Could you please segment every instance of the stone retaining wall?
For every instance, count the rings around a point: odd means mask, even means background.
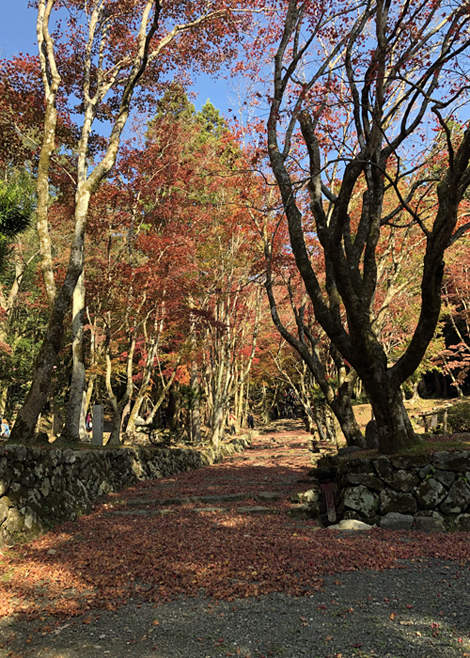
[[[318,464],[319,468],[313,470],[312,475],[317,475],[319,480],[334,477],[337,485],[337,498],[339,517],[345,519],[355,519],[393,529],[415,529],[429,531],[458,530],[470,531],[470,451],[440,452],[430,456],[400,456],[392,457],[380,456],[370,459],[351,456],[343,457],[336,456],[322,459]]]
[[[0,446],[0,546],[37,536],[58,522],[66,520],[75,520],[79,515],[90,511],[93,503],[101,495],[121,490],[143,480],[160,478],[221,461],[223,457],[244,450],[252,441],[247,437],[243,437],[221,445],[219,451],[175,448],[131,447],[97,450],[78,450],[14,445]]]

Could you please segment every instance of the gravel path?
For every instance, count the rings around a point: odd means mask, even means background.
[[[47,627],[47,622],[24,622],[7,619],[0,621],[0,635],[5,646],[0,651],[0,658],[26,658],[30,656],[45,658],[94,658],[101,655],[116,658],[219,658],[225,656],[299,658],[350,658],[354,657],[395,658],[459,658],[470,655],[470,570],[461,568],[455,563],[432,559],[418,563],[405,561],[401,570],[354,572],[325,578],[325,589],[310,596],[297,598],[275,593],[258,599],[211,602],[203,598],[174,601],[160,606],[132,601],[115,612],[95,611],[53,629]],[[42,632],[32,632],[42,626]]]

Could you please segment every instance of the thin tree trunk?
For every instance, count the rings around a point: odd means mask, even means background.
[[[200,404],[200,391],[197,361],[193,359],[191,363],[191,417],[190,421],[191,423],[191,439],[193,443],[199,444],[201,440]]]
[[[113,413],[111,434],[107,445],[112,446],[120,446],[120,437],[121,415],[117,398],[114,392],[111,381],[112,365],[111,357],[108,349],[106,352],[106,387],[109,401],[110,401]]]
[[[65,425],[62,434],[63,439],[73,443],[86,440],[87,436],[85,424],[86,412],[86,378],[83,339],[83,323],[85,308],[85,282],[83,270],[74,289],[72,301],[72,333],[73,337],[72,344],[72,372],[69,397]]]
[[[148,386],[154,369],[154,362],[158,348],[158,341],[156,337],[153,337],[147,356],[146,362],[143,375],[142,382],[136,395],[132,409],[130,414],[126,431],[131,432],[135,431],[135,423],[140,412],[141,407],[146,395]]]
[[[55,390],[50,397],[50,403],[52,414],[52,436],[55,438],[59,436],[63,428],[63,421],[58,408],[55,398]]]
[[[435,390],[435,396],[438,398],[442,397],[441,378],[441,373],[435,370],[434,372]]]
[[[239,428],[245,427],[245,420],[246,416],[245,411],[245,390],[244,392],[245,387],[244,383],[241,383],[239,391],[239,401],[238,408],[235,412],[236,417],[238,420]]]
[[[324,428],[322,415],[319,410],[318,408],[318,404],[314,402],[314,412],[316,425],[319,435],[321,441],[327,441],[327,436]]]
[[[9,387],[7,382],[2,381],[0,384],[0,415],[3,416],[5,412],[7,404],[8,398],[8,389]]]
[[[131,399],[133,382],[132,381],[132,375],[133,361],[137,337],[135,330],[131,335],[127,358],[126,369],[126,389],[122,398],[118,401],[113,389],[111,378],[112,374],[111,340],[109,327],[110,325],[110,319],[108,316],[108,322],[106,336],[106,347],[105,351],[106,357],[106,387],[108,395],[113,411],[112,429],[110,438],[108,444],[114,446],[120,445],[120,433],[123,410]]]
[[[211,431],[210,444],[214,449],[218,449],[222,436],[223,431],[224,415],[224,410],[222,406],[218,406],[217,408],[213,410],[213,414]]]
[[[413,381],[412,388],[412,394],[411,401],[412,403],[416,403],[420,398],[420,396],[418,390],[421,380],[421,378],[414,382]]]

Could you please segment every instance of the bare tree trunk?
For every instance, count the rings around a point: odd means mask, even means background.
[[[198,366],[196,360],[193,359],[191,363],[191,416],[190,420],[191,424],[191,438],[192,442],[199,444],[201,440],[200,404],[200,392],[198,370]]]
[[[129,418],[126,431],[131,432],[135,431],[135,423],[140,412],[141,407],[146,395],[148,386],[153,372],[156,353],[158,349],[158,341],[156,337],[153,337],[147,355],[142,382],[136,395],[132,409]]]
[[[379,442],[380,452],[389,454],[410,446],[417,442],[417,438],[406,410],[400,388],[388,386],[386,377],[379,382],[372,380],[366,381],[364,376],[363,382],[369,396],[379,433]]]
[[[245,424],[245,404],[244,387],[244,383],[242,383],[239,388],[238,393],[238,397],[237,404],[235,407],[235,416],[237,420],[238,426],[241,429]]]
[[[52,436],[55,438],[59,436],[63,428],[63,421],[58,407],[55,398],[55,393],[54,391],[50,397],[50,403],[52,414]]]
[[[72,332],[73,336],[72,345],[72,372],[68,405],[65,424],[62,434],[63,439],[70,442],[86,441],[87,437],[85,424],[86,412],[86,380],[83,338],[83,321],[85,309],[85,281],[83,270],[74,289],[72,301]]]
[[[72,263],[52,309],[48,327],[33,370],[33,380],[23,406],[19,412],[11,434],[12,440],[20,442],[32,442],[34,438],[34,432],[40,414],[48,397],[51,381],[51,374],[58,354],[62,345],[64,329],[63,322],[75,284],[77,270]]]
[[[114,392],[111,381],[112,363],[109,351],[108,349],[106,352],[106,378],[105,378],[108,397],[113,411],[112,424],[112,428],[109,440],[107,445],[112,446],[119,446],[120,444],[121,410],[120,410],[117,398]]]
[[[8,389],[9,387],[7,382],[1,382],[0,391],[0,415],[4,415],[8,399]]]
[[[175,384],[176,383],[172,382],[168,390],[169,394],[168,407],[168,418],[169,426],[171,430],[176,430],[178,425],[179,409],[179,405]]]
[[[435,396],[438,398],[442,397],[441,377],[441,373],[435,370],[434,372],[435,390]]]
[[[327,440],[326,428],[324,426],[324,419],[319,409],[318,403],[314,402],[314,411],[316,426],[319,434],[320,440],[326,442]]]
[[[415,382],[413,382],[412,387],[412,394],[411,401],[412,403],[416,403],[420,398],[420,396],[418,390],[421,381],[421,377]]]
[[[223,438],[223,427],[225,414],[222,406],[218,406],[213,412],[211,431],[210,443],[212,447],[216,449],[219,447],[221,439]]]

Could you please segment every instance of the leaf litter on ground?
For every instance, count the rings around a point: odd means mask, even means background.
[[[218,600],[231,600],[279,592],[297,596],[307,595],[322,588],[324,576],[359,570],[401,569],[405,559],[418,560],[431,557],[456,561],[466,567],[470,560],[470,533],[428,534],[412,531],[396,532],[374,528],[369,531],[347,534],[320,528],[314,519],[293,519],[286,515],[290,495],[309,489],[308,473],[312,466],[307,445],[309,436],[304,430],[275,434],[255,438],[251,449],[219,464],[157,480],[143,482],[117,494],[111,494],[96,505],[91,514],[61,525],[30,544],[16,546],[0,553],[0,617],[15,614],[28,619],[43,618],[52,614],[59,621],[100,608],[114,610],[131,600],[161,603],[180,597],[206,596]],[[254,497],[245,500],[221,503],[226,512],[193,513],[200,504],[168,505],[173,513],[166,515],[113,515],[114,511],[127,510],[127,501],[141,499],[156,504],[170,498],[248,493]],[[281,500],[269,500],[269,508],[278,512],[264,515],[239,513],[239,507],[264,504],[254,498],[261,492],[276,492],[282,494]]]

